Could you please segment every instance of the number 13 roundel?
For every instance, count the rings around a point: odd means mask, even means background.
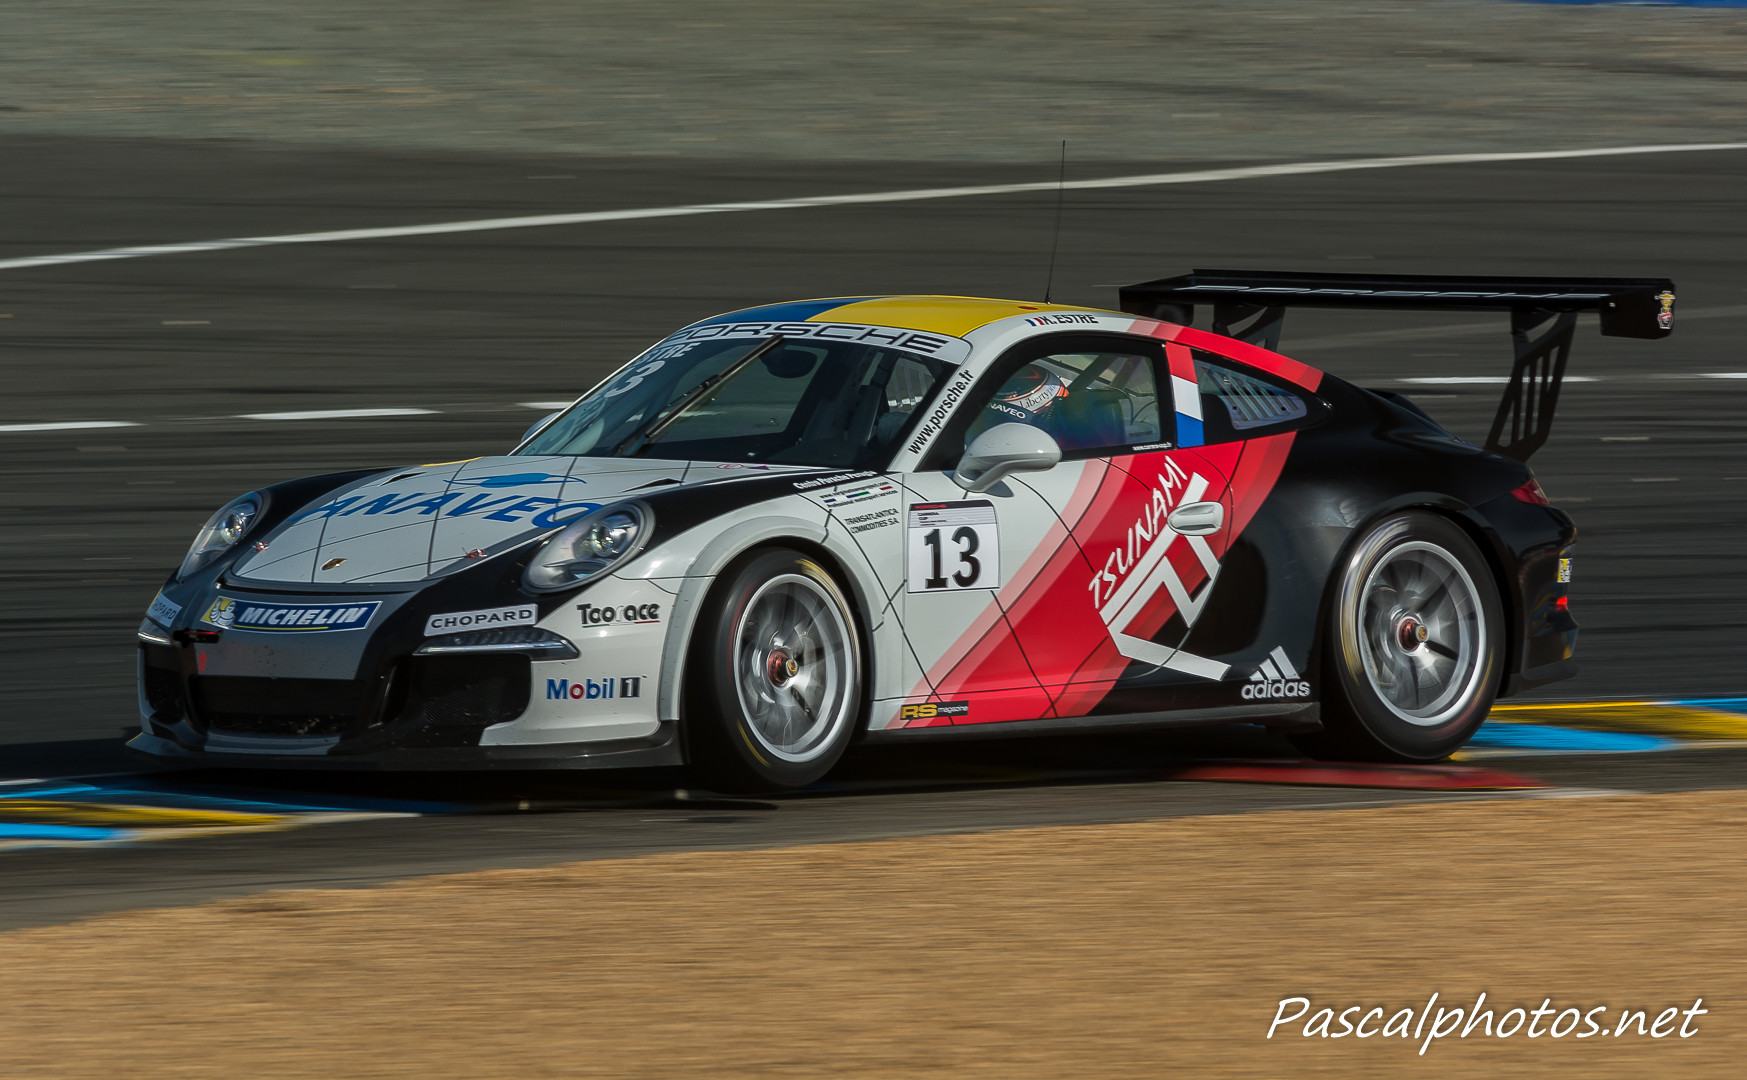
[[[907,592],[914,593],[972,589],[998,589],[1001,582],[996,511],[987,499],[911,505],[907,526]]]

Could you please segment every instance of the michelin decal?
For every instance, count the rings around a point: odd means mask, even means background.
[[[256,603],[222,596],[216,598],[201,620],[222,630],[285,633],[308,633],[358,630],[365,628],[381,605],[380,600],[356,604],[315,604]]]

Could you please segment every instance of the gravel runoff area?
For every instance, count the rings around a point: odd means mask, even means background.
[[[1542,5],[1490,0],[1220,0],[1084,0],[1068,3],[899,0],[860,5],[822,0],[606,0],[434,0],[414,5],[371,0],[60,1],[0,4],[0,133],[251,139],[411,148],[808,159],[1037,161],[1054,157],[1063,138],[1075,160],[1217,160],[1513,150],[1740,139],[1747,133],[1747,9]]]
[[[0,1070],[10,1079],[45,1077],[606,1077],[882,1077],[944,1074],[998,1078],[1211,1076],[1476,1077],[1515,1075],[1737,1077],[1747,1042],[1743,1018],[1747,792],[1710,792],[1231,816],[727,853],[694,853],[423,879],[370,890],[289,891],[189,908],[126,913],[0,937]],[[1265,1037],[1283,999],[1302,995],[1321,1006],[1424,1010],[1429,996],[1466,1009],[1483,990],[1496,1010],[1606,1006],[1603,1037],[1549,1037],[1544,1016],[1534,1037],[1445,1036],[1419,1057],[1424,1037],[1304,1038],[1300,1022]],[[1673,1018],[1658,1037],[1612,1034],[1619,1010],[1698,1007],[1707,1013]]]

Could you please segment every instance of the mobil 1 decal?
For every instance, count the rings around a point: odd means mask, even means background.
[[[998,529],[995,508],[988,499],[910,504],[907,517],[907,592],[914,593],[977,589],[998,589],[1001,584]]]

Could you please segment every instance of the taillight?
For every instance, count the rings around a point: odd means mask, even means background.
[[[1511,492],[1512,496],[1523,503],[1535,505],[1550,505],[1550,500],[1536,479],[1532,478],[1525,483]]]

